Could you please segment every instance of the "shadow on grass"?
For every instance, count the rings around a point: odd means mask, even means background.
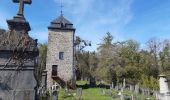
[[[78,88],[86,89],[91,88],[101,88],[110,89],[110,85],[101,84],[97,85],[93,86],[95,85],[91,86],[89,85],[91,84],[78,85],[77,83],[76,86]]]

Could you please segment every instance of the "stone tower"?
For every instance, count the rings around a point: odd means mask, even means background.
[[[48,41],[47,60],[46,64],[47,76],[47,88],[49,89],[56,82],[62,86],[62,85],[66,85],[73,86],[73,83],[75,79],[74,76],[74,38],[75,28],[74,30],[73,25],[71,22],[64,18],[65,17],[61,14],[58,18],[52,21],[50,26],[48,28],[49,33],[48,36]]]

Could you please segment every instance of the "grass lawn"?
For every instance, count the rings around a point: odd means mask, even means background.
[[[82,96],[83,100],[113,100],[112,97],[107,96],[103,95],[102,90],[103,89],[95,88],[90,88],[88,89],[84,89],[83,91],[83,95]]]
[[[84,85],[90,83],[86,81],[83,81],[79,80],[81,81],[76,81],[76,84],[79,85]]]
[[[114,99],[110,96],[106,96],[103,94],[103,90],[108,91],[111,89],[94,88],[87,88],[89,89],[84,89],[82,90],[82,94],[81,99],[76,94],[76,90],[70,90],[66,93],[64,89],[61,89],[59,92],[59,100],[116,100],[120,100],[120,97],[116,95],[121,91],[111,90],[113,91],[111,91],[114,97],[115,95],[116,97]],[[125,95],[128,97],[132,96],[132,95],[136,97],[137,100],[145,100],[147,97],[141,94],[136,94],[127,90],[124,90],[123,93]],[[77,81],[77,84],[80,85],[85,85],[86,83],[89,84],[85,81]],[[155,98],[154,97],[150,97],[149,96],[150,100],[155,100]]]
[[[80,100],[113,100],[112,97],[107,96],[103,95],[102,90],[103,89],[95,88],[90,88],[88,89],[83,89],[81,99]],[[60,89],[59,96],[59,100],[79,100],[79,97],[77,96],[76,95],[76,91],[72,91],[71,90],[70,95],[65,95],[63,88],[61,91]]]

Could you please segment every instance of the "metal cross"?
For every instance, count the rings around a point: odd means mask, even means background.
[[[20,5],[19,6],[19,10],[17,15],[22,16],[23,16],[24,8],[24,4],[31,4],[32,2],[32,0],[13,0],[14,3],[19,3]]]
[[[61,9],[61,16],[63,13],[63,7],[64,7],[62,3],[62,0],[61,1],[61,7],[60,5]]]

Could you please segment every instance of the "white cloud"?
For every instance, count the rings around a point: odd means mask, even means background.
[[[133,0],[110,0],[106,1],[102,0],[62,0],[63,4],[65,7],[64,6],[65,13],[70,14],[68,15],[74,16],[75,19],[74,20],[76,24],[82,23],[83,21],[83,24],[88,24],[88,26],[91,25],[100,26],[107,25],[111,26],[122,27],[127,24],[131,21],[133,15],[131,11],[131,6],[133,2]],[[54,0],[59,6],[61,2],[61,0]]]
[[[85,16],[86,15],[88,14],[88,10],[89,10],[93,3],[93,1],[96,1],[94,0],[62,0],[64,8],[63,7],[63,11],[64,15],[66,12],[68,15],[75,16],[74,18],[76,19],[74,19],[75,23],[79,23]],[[62,4],[61,3],[61,0],[54,0],[57,4],[58,5]]]

